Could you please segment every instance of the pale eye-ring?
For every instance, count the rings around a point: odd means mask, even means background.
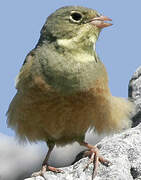
[[[72,11],[70,16],[70,20],[73,22],[78,23],[82,21],[83,17],[81,13],[76,11]]]

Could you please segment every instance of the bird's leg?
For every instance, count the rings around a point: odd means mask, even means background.
[[[88,148],[88,150],[84,152],[84,157],[88,156],[90,159],[88,163],[84,169],[85,170],[87,169],[90,163],[93,163],[94,166],[93,169],[92,179],[94,179],[94,177],[95,177],[97,173],[98,165],[99,162],[104,165],[108,167],[111,163],[107,160],[103,158],[103,157],[99,155],[99,151],[97,147],[89,144],[85,142],[83,142],[79,144],[82,145]]]
[[[52,144],[47,145],[49,146],[49,149],[47,154],[43,162],[43,164],[42,164],[42,169],[45,169],[45,171],[49,170],[49,171],[56,172],[57,174],[58,172],[62,172],[63,171],[54,167],[48,165],[48,160],[49,160],[49,157],[54,147],[54,144],[53,145]],[[44,170],[43,171],[44,171]]]
[[[49,149],[45,158],[42,164],[42,169],[38,172],[33,173],[31,176],[33,177],[40,176],[44,177],[44,173],[47,171],[50,171],[58,173],[58,172],[62,172],[62,170],[56,168],[48,165],[48,163],[49,157],[54,147],[54,144],[49,143],[48,145]]]

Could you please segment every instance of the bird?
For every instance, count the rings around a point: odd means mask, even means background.
[[[105,133],[113,133],[118,132],[131,126],[131,113],[134,108],[133,102],[129,99],[113,96],[110,91],[108,81],[108,75],[105,67],[96,52],[95,46],[101,31],[104,28],[112,25],[110,18],[99,13],[95,10],[86,7],[76,6],[66,6],[58,9],[48,17],[40,32],[40,37],[35,47],[28,54],[16,79],[16,86],[17,92],[10,104],[7,113],[7,119],[8,127],[14,129],[19,140],[32,142],[45,141],[49,149],[43,162],[41,170],[37,173],[33,173],[33,176],[42,175],[48,170],[55,172],[63,172],[58,168],[53,167],[48,164],[48,162],[51,152],[55,146],[65,146],[66,144],[70,144],[76,141],[81,145],[86,147],[88,150],[85,155],[89,157],[94,166],[93,165],[92,179],[96,177],[99,162],[107,166],[110,164],[110,161],[101,156],[97,147],[86,142],[85,141],[85,134],[90,128],[100,134]],[[85,169],[88,167],[90,163],[88,163]]]

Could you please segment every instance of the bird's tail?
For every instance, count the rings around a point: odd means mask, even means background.
[[[135,105],[131,100],[117,97],[111,96],[110,99],[110,107],[111,105],[110,109],[111,109],[110,113],[109,126],[108,128],[111,130],[116,131],[114,130],[118,131],[129,128],[130,126],[131,128],[132,122],[132,118],[135,113]]]

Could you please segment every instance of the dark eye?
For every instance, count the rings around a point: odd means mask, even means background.
[[[78,23],[76,22],[81,22],[82,18],[82,14],[80,12],[76,12],[74,10],[71,14],[70,19],[72,21]]]

